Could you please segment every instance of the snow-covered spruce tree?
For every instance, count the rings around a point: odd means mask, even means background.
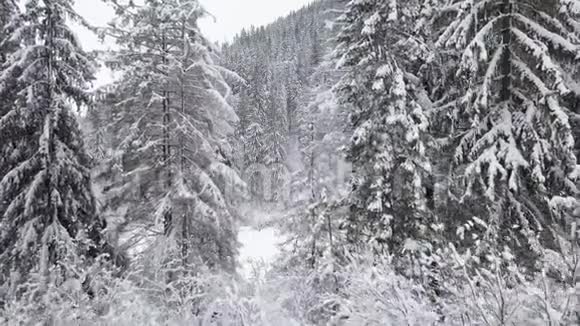
[[[254,200],[259,199],[263,199],[264,195],[264,178],[262,169],[265,155],[264,136],[264,131],[262,127],[259,123],[252,123],[244,133],[243,140],[243,163],[244,177],[249,187],[250,193]]]
[[[13,0],[2,0],[0,3],[0,32],[1,30],[0,39],[0,72],[7,68],[7,61],[10,53],[14,52],[17,46],[14,41],[10,39],[14,29],[14,24],[10,24],[12,15],[17,13],[18,8],[16,4]],[[17,91],[8,91],[16,82],[16,77],[10,78],[10,86],[6,86],[2,97],[0,100],[0,116],[6,114],[11,106],[15,103],[13,97]],[[4,158],[8,155],[2,155],[0,158],[0,177],[2,177],[6,171],[3,171],[1,161]]]
[[[327,21],[311,28],[317,28],[313,36],[321,39],[313,39],[311,57],[312,63],[316,63],[312,73],[308,80],[308,87],[304,101],[308,103],[300,107],[296,115],[298,126],[299,142],[298,146],[302,159],[302,168],[296,181],[302,189],[308,188],[308,198],[313,193],[318,197],[321,193],[321,188],[326,188],[331,198],[338,195],[343,188],[340,179],[344,179],[345,175],[348,171],[341,171],[344,155],[341,147],[348,142],[349,136],[347,132],[349,111],[339,104],[340,100],[332,89],[344,75],[344,69],[336,69],[337,60],[332,54],[336,46],[335,40],[340,30],[338,24],[331,24],[344,9],[344,4],[334,1],[330,1],[324,5],[324,13],[319,14]]]
[[[285,91],[281,84],[277,81],[274,81],[271,85],[267,99],[266,120],[265,124],[266,128],[265,142],[264,142],[266,154],[265,160],[265,164],[269,165],[284,162],[286,158],[286,151],[288,128],[287,124],[286,105],[286,96]]]
[[[332,263],[343,254],[338,252],[345,249],[345,234],[340,225],[344,223],[347,211],[344,199],[348,193],[348,183],[345,178],[348,171],[342,155],[336,150],[348,141],[348,137],[344,132],[348,120],[330,85],[322,85],[311,90],[317,94],[299,118],[301,139],[300,143],[303,161],[301,170],[294,174],[291,208],[283,228],[288,235],[291,251],[286,254],[289,266],[298,266],[299,262],[305,266],[324,272],[333,271],[326,264]],[[321,65],[320,70],[328,69],[329,65]],[[336,82],[336,78],[329,78],[328,83]]]
[[[252,123],[245,132],[244,141],[243,143],[245,155],[245,165],[259,164],[263,162],[265,154],[265,150],[263,142],[263,137],[264,131],[262,127],[259,123]]]
[[[342,76],[342,72],[335,68],[336,61],[331,55],[336,45],[332,40],[318,45],[311,45],[316,51],[312,50],[312,55],[321,57],[314,60],[317,64],[308,81],[309,87],[304,100],[308,101],[307,105],[300,106],[296,115],[298,153],[289,153],[293,159],[301,159],[299,168],[293,175],[291,207],[282,227],[288,238],[288,252],[284,253],[286,266],[305,267],[324,277],[329,276],[328,272],[334,272],[335,267],[331,266],[341,255],[340,250],[345,250],[344,232],[339,227],[344,221],[346,210],[343,200],[348,191],[348,186],[345,177],[348,172],[343,155],[340,151],[341,146],[348,142],[349,136],[345,133],[348,123],[348,112],[344,109],[332,88]],[[338,27],[320,24],[312,28],[319,28],[317,34],[321,39],[334,40],[339,31]],[[328,3],[324,13],[319,20],[334,21],[338,12],[344,9],[342,5]]]
[[[3,74],[4,70],[9,67],[8,58],[12,52],[16,51],[17,45],[9,37],[12,33],[14,29],[14,24],[10,24],[12,15],[16,12],[16,4],[11,1],[0,1],[0,74]],[[5,77],[4,83],[2,87],[2,96],[0,96],[0,119],[14,108],[15,103],[18,91],[16,87],[18,74],[20,73],[20,70],[14,71],[14,75]],[[8,141],[0,143],[0,181],[12,168],[14,163],[11,156],[14,146],[8,137],[7,130],[1,129],[0,136]],[[0,216],[3,216],[2,205],[0,205]]]
[[[86,113],[81,121],[81,125],[84,131],[87,150],[95,166],[99,165],[107,160],[111,154],[110,138],[107,134],[111,116],[110,103],[114,101],[114,94],[106,87],[102,87],[95,90],[91,93],[93,105],[87,109]]]
[[[430,164],[426,156],[426,134],[428,123],[424,113],[430,104],[416,75],[424,44],[418,35],[412,36],[413,24],[419,12],[419,1],[397,1],[359,0],[348,3],[346,12],[340,20],[344,27],[339,36],[339,45],[336,52],[339,57],[339,66],[348,70],[337,86],[342,102],[352,108],[351,119],[353,134],[348,150],[348,159],[353,164],[352,191],[350,198],[351,212],[347,225],[350,241],[358,243],[370,243],[379,251],[398,253],[404,249],[415,250],[421,247],[422,240],[427,240],[433,223],[432,215],[424,201],[424,180],[430,175]]]
[[[11,35],[5,31],[4,28],[8,28],[8,26],[11,20],[12,15],[17,12],[18,8],[14,0],[2,0],[0,3],[0,27],[4,31],[0,40],[0,45],[9,39],[8,35]],[[6,61],[7,51],[9,49],[6,49],[7,43],[0,46],[4,50],[0,50],[0,64]]]
[[[11,24],[12,18],[14,14],[18,13],[18,7],[13,0],[2,0],[0,3],[0,31],[3,31],[0,35],[0,71],[7,68],[6,66],[10,53],[14,52],[17,46],[14,40],[10,40],[16,24]],[[4,114],[13,101],[12,99],[8,98],[8,94],[6,92],[1,100],[0,98],[0,114]],[[15,81],[17,78],[11,78]]]
[[[264,143],[265,153],[264,164],[268,167],[269,173],[268,184],[266,188],[267,193],[266,197],[269,201],[279,203],[284,199],[283,191],[285,190],[285,178],[289,177],[287,174],[286,164],[288,139],[288,131],[286,105],[286,95],[285,90],[279,81],[275,80],[272,84],[268,97],[268,104],[266,114],[266,126]]]
[[[249,127],[255,124],[259,125],[262,131],[261,139],[248,139],[249,142],[260,142],[265,146],[266,137],[268,126],[268,110],[270,109],[269,100],[269,96],[273,75],[271,66],[268,59],[262,54],[257,54],[261,60],[254,62],[248,76],[241,76],[248,80],[248,86],[244,89],[243,93],[245,101],[242,101],[238,110],[244,116],[245,124]],[[245,164],[255,164],[253,163],[265,164],[266,147],[259,160],[249,161]],[[245,131],[257,131],[256,129],[252,130],[246,127]],[[247,153],[251,157],[259,153]],[[248,150],[252,150],[252,148],[245,148]],[[246,135],[248,138],[250,135]]]
[[[538,1],[528,0],[508,1],[475,1],[459,0],[441,9],[446,23],[437,40],[437,46],[459,50],[461,58],[455,75],[464,81],[463,94],[456,103],[461,109],[460,114],[450,113],[456,126],[455,134],[460,140],[455,153],[455,170],[461,173],[466,189],[463,199],[484,202],[483,209],[474,214],[486,231],[477,242],[477,254],[486,254],[489,246],[511,248],[520,261],[530,267],[544,252],[544,248],[559,249],[561,240],[565,238],[571,224],[570,211],[576,206],[579,192],[577,187],[578,167],[573,151],[574,142],[569,121],[573,82],[563,67],[567,64],[576,65],[580,52],[577,27],[578,1]]]
[[[197,20],[205,13],[196,0],[181,1],[175,0],[167,1],[147,0],[140,6],[130,3],[126,7],[113,0],[119,11],[119,18],[109,30],[117,39],[120,50],[110,63],[123,71],[123,78],[118,82],[117,101],[113,108],[114,123],[112,129],[116,154],[104,176],[115,182],[105,189],[111,209],[124,214],[127,222],[133,225],[143,225],[134,232],[146,232],[151,227],[165,236],[155,240],[162,241],[170,251],[169,258],[178,258],[185,264],[196,264],[233,271],[235,267],[236,241],[234,216],[230,196],[244,186],[229,161],[231,150],[226,140],[233,131],[232,125],[237,122],[237,117],[228,101],[230,90],[224,78],[235,76],[215,64],[213,51],[198,29]],[[167,259],[163,254],[157,259]]]
[[[87,81],[92,79],[93,68],[68,25],[67,20],[83,21],[72,8],[72,0],[28,0],[22,13],[13,16],[10,42],[21,45],[8,55],[0,76],[0,98],[5,98],[5,93],[17,91],[14,101],[0,117],[1,152],[0,199],[0,259],[1,273],[5,277],[9,274],[25,277],[32,273],[40,274],[43,287],[49,282],[62,282],[64,278],[73,276],[76,268],[90,256],[96,256],[104,244],[101,237],[103,222],[95,213],[95,200],[92,192],[88,161],[73,104],[87,104],[89,100],[86,91]]]

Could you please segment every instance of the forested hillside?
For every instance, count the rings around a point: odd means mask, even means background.
[[[337,151],[338,143],[344,143],[346,122],[345,113],[337,111],[337,105],[328,91],[336,81],[337,74],[325,59],[330,55],[333,45],[331,39],[336,33],[334,22],[339,12],[340,5],[332,1],[318,1],[267,26],[242,31],[231,44],[223,45],[222,60],[226,67],[240,75],[247,82],[236,87],[236,105],[240,123],[237,128],[239,155],[236,161],[245,174],[254,200],[283,203],[288,207],[299,197],[307,184],[315,183],[318,188],[322,181],[317,171],[307,180],[309,171],[326,164],[328,174],[334,173],[341,155]],[[264,182],[266,177],[271,182]]]
[[[224,326],[391,325],[577,325],[580,321],[580,257],[577,224],[580,219],[580,115],[580,0],[319,0],[268,25],[242,30],[229,44],[215,44],[204,38],[198,20],[209,15],[197,0],[102,0],[116,15],[106,27],[93,27],[74,11],[74,0],[0,0],[0,325],[220,325]],[[84,52],[73,26],[86,26],[112,45],[111,51]],[[111,83],[95,90],[91,87],[100,63],[118,77]],[[261,261],[261,250],[279,254]]]

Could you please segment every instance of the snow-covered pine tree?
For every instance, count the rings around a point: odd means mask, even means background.
[[[308,79],[308,87],[304,100],[307,104],[301,106],[296,115],[299,127],[299,149],[303,158],[302,183],[314,185],[307,187],[309,196],[314,192],[316,199],[321,193],[322,188],[326,188],[331,198],[339,194],[344,188],[341,182],[350,171],[342,171],[345,166],[344,159],[343,145],[348,142],[348,110],[339,104],[340,100],[334,91],[334,87],[344,75],[345,69],[336,69],[337,59],[333,55],[336,45],[336,39],[340,31],[340,27],[334,23],[344,9],[344,4],[337,1],[329,1],[323,5],[320,22],[311,27],[317,31],[312,33],[312,42],[311,63],[316,64],[312,69],[312,73]],[[328,41],[321,43],[317,38]]]
[[[243,168],[245,181],[247,182],[252,199],[260,201],[264,199],[264,177],[263,164],[265,155],[264,138],[264,131],[262,127],[259,123],[252,123],[244,133],[243,140],[243,153],[244,157],[243,162]]]
[[[3,71],[9,67],[8,60],[9,55],[17,49],[17,45],[9,38],[14,28],[14,24],[10,25],[12,15],[16,12],[17,8],[16,4],[11,0],[0,1],[0,74],[3,75]],[[9,112],[14,109],[18,89],[16,89],[17,75],[21,71],[15,71],[15,75],[5,78],[2,92],[0,96],[0,121]],[[10,155],[13,150],[13,143],[8,136],[8,130],[0,129],[0,137],[7,140],[0,144],[0,180],[11,170],[14,163]],[[3,216],[2,205],[2,201],[0,198],[0,216]]]
[[[339,99],[333,90],[333,86],[340,80],[342,73],[334,69],[334,61],[328,61],[319,66],[317,70],[311,78],[312,88],[309,92],[313,94],[308,105],[301,109],[298,116],[300,138],[299,147],[302,160],[302,168],[297,175],[296,183],[298,188],[303,192],[307,189],[308,195],[305,197],[310,197],[314,193],[317,199],[322,189],[327,188],[329,197],[337,196],[345,189],[342,183],[350,172],[346,170],[346,164],[343,151],[344,144],[348,143],[349,137],[347,133],[348,125],[348,111],[339,103]]]
[[[244,158],[246,167],[255,164],[262,164],[264,161],[265,152],[265,148],[263,143],[264,131],[262,127],[259,123],[252,123],[245,132],[243,146],[244,146],[245,160]]]
[[[452,2],[441,9],[445,26],[439,35],[437,45],[443,48],[459,50],[461,58],[455,74],[464,81],[463,95],[456,101],[461,110],[448,113],[454,118],[455,134],[460,140],[455,153],[456,170],[461,174],[466,186],[465,199],[475,199],[483,203],[485,209],[475,214],[486,231],[477,249],[479,254],[485,254],[488,246],[513,249],[517,258],[532,268],[534,259],[542,256],[545,248],[558,249],[565,230],[571,225],[571,209],[576,205],[579,192],[577,187],[578,169],[573,150],[574,143],[569,120],[570,105],[573,83],[563,64],[577,65],[580,52],[577,27],[578,1],[542,1],[528,0],[478,1],[460,0]]]
[[[303,100],[309,104],[299,106],[295,115],[297,130],[297,152],[289,152],[290,160],[300,160],[298,168],[293,174],[291,205],[282,227],[288,239],[285,255],[285,267],[303,267],[311,270],[312,275],[326,281],[330,280],[336,290],[336,285],[333,273],[336,271],[336,262],[346,257],[343,251],[347,250],[344,231],[340,227],[345,221],[348,209],[343,200],[348,192],[348,183],[343,173],[348,173],[341,148],[350,139],[346,132],[348,121],[348,113],[340,103],[333,88],[343,75],[341,70],[336,69],[336,59],[331,55],[336,45],[334,41],[339,31],[338,25],[330,24],[344,8],[342,4],[330,2],[323,4],[323,10],[317,18],[317,23],[309,27],[317,30],[311,34],[321,39],[333,40],[310,46],[317,49],[311,53],[312,63],[317,65],[312,68]]]
[[[302,162],[300,170],[293,174],[291,206],[282,227],[288,238],[288,251],[285,256],[287,266],[302,266],[324,273],[333,272],[335,267],[331,266],[337,260],[344,257],[340,251],[346,249],[345,233],[341,226],[345,221],[347,211],[344,199],[348,191],[348,183],[342,174],[347,167],[343,162],[344,157],[336,150],[349,140],[344,131],[347,124],[347,117],[330,85],[337,78],[329,78],[328,85],[321,85],[312,90],[316,95],[307,107],[300,112],[298,121],[300,125],[300,146]],[[318,72],[331,68],[329,64],[322,64]]]
[[[0,72],[7,68],[7,59],[11,52],[15,51],[17,45],[10,38],[11,35],[14,29],[14,24],[10,25],[12,15],[16,13],[18,9],[16,3],[12,0],[2,0],[0,3],[0,32],[1,30],[0,39]],[[13,89],[8,86],[5,86],[5,90],[0,99],[0,117],[7,113],[10,107],[14,104],[14,99],[13,97],[17,91],[10,91]],[[2,160],[9,155],[0,155],[0,178],[7,172],[2,169]],[[13,87],[16,81],[16,77],[10,78],[12,82],[11,84]]]
[[[422,247],[421,240],[427,240],[432,226],[432,215],[424,202],[424,182],[430,173],[430,163],[426,156],[426,133],[428,125],[424,112],[430,107],[416,75],[420,60],[426,51],[421,36],[410,33],[420,10],[418,1],[401,1],[357,0],[349,2],[346,12],[340,20],[344,27],[339,36],[340,43],[336,51],[339,58],[339,66],[349,70],[337,86],[342,102],[352,108],[351,119],[353,134],[348,150],[348,158],[353,164],[351,211],[347,225],[350,241],[365,243],[369,242],[379,250],[388,250],[396,254],[404,249],[417,250]]]
[[[298,127],[297,118],[298,111],[301,105],[301,101],[303,98],[304,85],[299,78],[297,68],[295,63],[292,61],[284,64],[279,73],[284,79],[284,85],[286,101],[285,105],[286,117],[288,128],[288,134],[293,137],[297,132]]]
[[[239,113],[241,121],[240,127],[245,141],[244,156],[245,157],[244,170],[253,164],[264,164],[265,154],[265,138],[267,126],[268,97],[272,75],[272,69],[267,58],[263,52],[259,54],[252,54],[262,59],[256,62],[252,62],[248,64],[251,68],[246,71],[246,75],[242,75],[248,82],[246,87],[241,91],[239,105],[237,109]]]
[[[109,31],[116,37],[120,49],[111,64],[120,68],[125,74],[117,84],[118,102],[113,106],[116,159],[107,166],[120,168],[120,177],[106,191],[113,210],[121,210],[132,225],[145,224],[135,232],[145,232],[152,225],[166,236],[163,240],[173,252],[169,258],[180,258],[187,264],[199,263],[203,265],[232,271],[235,267],[236,242],[234,217],[230,197],[244,186],[227,157],[232,153],[226,138],[233,133],[232,125],[237,123],[237,117],[229,103],[230,90],[224,76],[235,78],[233,74],[215,64],[213,50],[198,29],[197,22],[204,12],[197,0],[169,1],[147,0],[140,6],[130,3],[126,6],[113,2],[119,10],[119,18]]]
[[[94,89],[91,95],[92,99],[92,106],[86,109],[86,113],[82,116],[81,125],[84,133],[87,150],[93,162],[93,166],[98,166],[102,163],[108,160],[111,154],[110,138],[107,133],[112,113],[109,106],[110,102],[114,102],[113,98],[114,96],[107,86]],[[98,169],[93,170],[98,172]]]
[[[268,168],[270,173],[267,190],[266,198],[273,202],[277,202],[282,199],[281,197],[284,190],[284,178],[288,177],[285,165],[287,156],[288,132],[286,104],[287,103],[285,90],[279,80],[274,80],[271,85],[267,100],[265,139],[264,140],[265,154],[264,163]]]
[[[13,17],[9,42],[20,45],[8,57],[0,76],[0,99],[8,92],[18,91],[14,101],[0,117],[0,133],[3,139],[0,148],[2,155],[0,193],[0,259],[1,272],[5,276],[11,273],[24,277],[34,272],[41,276],[41,286],[51,282],[62,282],[63,278],[74,276],[77,268],[88,258],[97,255],[104,244],[101,235],[103,221],[96,215],[95,200],[91,187],[89,160],[86,154],[73,105],[87,104],[89,100],[86,90],[87,82],[92,79],[93,67],[68,24],[68,20],[83,21],[73,10],[72,0],[27,0],[24,5],[23,11]]]
[[[241,91],[238,109],[241,121],[240,126],[244,135],[244,158],[245,156],[244,170],[253,164],[264,164],[265,156],[265,139],[267,124],[268,96],[272,75],[270,64],[264,54],[257,54],[262,59],[261,63],[256,62],[252,62],[246,76],[241,76],[248,81],[248,85]]]
[[[14,0],[2,0],[0,3],[0,27],[3,31],[2,37],[0,37],[0,44],[2,44],[0,48],[5,48],[7,44],[3,44],[3,43],[9,39],[8,35],[10,35],[5,28],[8,28],[12,15],[17,12],[18,8]],[[0,51],[0,64],[6,61],[7,49],[3,49],[5,50]]]

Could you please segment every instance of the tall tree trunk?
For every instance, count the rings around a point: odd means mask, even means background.
[[[309,179],[309,184],[311,195],[311,203],[314,203],[316,194],[315,193],[315,187],[314,183],[315,183],[314,179],[315,175],[315,167],[314,169],[315,163],[314,142],[315,142],[314,127],[314,123],[310,121],[309,125],[310,137],[310,160],[309,165],[310,163],[308,179]]]
[[[512,18],[512,5],[510,0],[503,0],[502,7],[502,13],[508,16],[503,19],[502,30],[502,45],[504,48],[504,53],[501,66],[502,77],[500,97],[501,101],[509,101],[511,98],[511,74],[512,70],[511,64],[512,56],[510,47],[512,42],[511,36]]]
[[[54,71],[54,48],[55,28],[53,24],[53,10],[51,2],[46,2],[47,19],[46,17],[47,38],[45,42],[47,49],[47,78],[46,93],[47,99],[46,108],[44,114],[44,120],[43,131],[47,134],[45,138],[47,148],[44,159],[44,168],[46,171],[46,186],[47,206],[45,221],[45,227],[55,222],[58,218],[58,206],[53,197],[53,192],[55,185],[52,166],[54,157],[54,150],[53,113]],[[41,285],[41,294],[46,290],[49,281],[50,265],[55,262],[54,255],[54,248],[52,239],[44,239],[42,244],[41,259],[41,269],[40,273],[42,278]],[[38,144],[42,146],[46,144]]]
[[[170,121],[170,106],[169,93],[167,90],[167,85],[164,83],[162,92],[163,102],[163,145],[163,164],[165,172],[165,185],[167,191],[171,191],[172,185],[171,156],[171,151],[169,127]],[[165,212],[164,221],[164,233],[167,237],[171,231],[173,222],[172,209],[170,208]],[[167,45],[165,33],[163,31],[162,42],[162,54],[163,58],[162,61],[164,66],[163,69],[167,69]],[[166,70],[164,74],[168,74]]]
[[[187,50],[186,45],[185,20],[182,18],[181,35],[183,43],[182,54],[180,86],[180,110],[183,120],[185,117],[185,71],[187,62],[186,61]],[[189,247],[188,244],[189,239],[188,216],[189,209],[185,209],[182,213],[182,241],[181,245],[182,255],[182,262],[184,266],[187,265]],[[185,146],[183,130],[179,134],[179,164],[180,178],[184,179],[185,167]]]
[[[316,209],[314,205],[316,198],[315,188],[314,183],[314,173],[315,175],[314,167],[315,163],[314,152],[314,142],[315,138],[314,133],[314,123],[310,122],[309,126],[309,130],[311,134],[310,145],[310,156],[309,179],[309,184],[311,195],[310,203],[312,208],[312,226],[313,232],[312,253],[311,252],[312,258],[311,267],[314,268],[316,263],[316,236],[314,232],[316,228],[317,221],[317,214]]]

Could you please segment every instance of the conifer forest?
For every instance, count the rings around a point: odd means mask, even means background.
[[[265,25],[242,28],[228,41],[209,40],[199,22],[214,17],[201,0],[0,0],[0,325],[27,326],[549,326],[580,324],[580,0],[312,0]],[[77,10],[78,5],[105,7],[113,13],[107,25],[95,26]],[[107,50],[86,50],[78,33],[81,27],[108,45]],[[262,8],[250,5],[237,15],[260,15]],[[98,83],[103,70],[115,77]],[[242,5],[250,0],[230,0]]]

